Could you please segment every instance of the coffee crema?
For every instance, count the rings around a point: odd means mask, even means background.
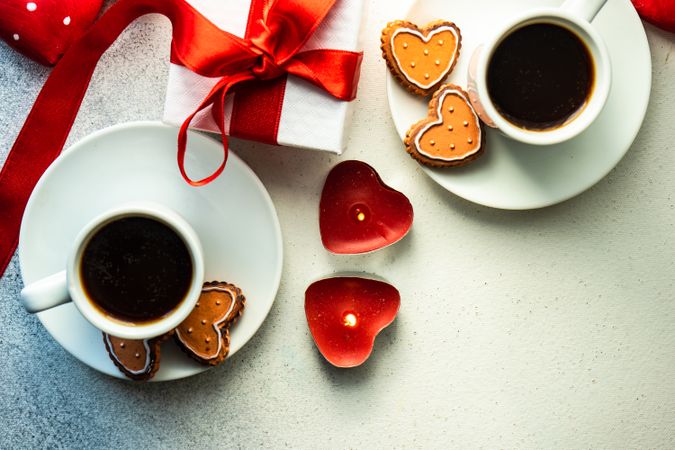
[[[492,56],[488,67],[487,84],[489,95],[498,112],[510,122],[521,128],[541,131],[562,126],[584,108],[593,89],[595,71],[592,58],[587,47],[576,34],[564,27],[550,23],[536,23],[519,28],[507,36],[498,46]]]
[[[135,323],[145,323],[158,320],[175,310],[186,296],[192,281],[193,265],[190,253],[184,241],[172,228],[154,219],[143,217],[125,217],[106,224],[91,237],[83,252],[80,267],[80,274],[84,290],[92,304],[109,316],[120,321]]]

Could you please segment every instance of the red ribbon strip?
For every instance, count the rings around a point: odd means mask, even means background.
[[[41,91],[0,173],[0,273],[4,273],[17,245],[21,218],[31,192],[41,175],[61,151],[78,111],[99,58],[131,22],[143,15],[157,13],[167,16],[173,26],[172,59],[200,75],[221,78],[197,109],[181,126],[178,141],[178,167],[183,176],[192,186],[201,186],[215,179],[225,167],[228,148],[227,136],[223,133],[224,160],[214,174],[201,180],[194,181],[189,178],[183,166],[187,140],[187,129],[196,112],[212,106],[212,114],[221,131],[224,127],[224,100],[229,91],[240,83],[255,80],[272,80],[291,74],[301,77],[339,99],[349,101],[355,97],[362,54],[335,50],[300,51],[333,6],[336,0],[263,0],[263,7],[250,17],[249,31],[244,39],[221,30],[183,0],[119,0],[99,19],[85,35],[72,45],[52,71]]]
[[[265,81],[256,80],[240,84],[235,89],[235,94],[230,119],[229,135],[274,145],[278,144],[277,139],[286,86],[287,76]],[[245,33],[245,38],[249,39],[255,36],[257,25],[257,18],[263,17],[266,6],[267,0],[252,0],[249,12],[249,16]]]

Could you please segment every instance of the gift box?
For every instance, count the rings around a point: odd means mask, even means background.
[[[324,90],[294,75],[288,75],[281,83],[281,88],[278,80],[252,82],[249,86],[238,87],[227,96],[224,107],[224,133],[228,135],[268,143],[328,151],[339,155],[345,147],[353,102],[339,100]],[[363,0],[338,0],[323,21],[302,48],[300,52],[318,49],[328,49],[355,52],[360,51],[359,34],[363,11]],[[163,121],[169,124],[180,125],[192,114],[220,79],[197,74],[179,63],[171,61]],[[252,0],[241,0],[224,2],[220,0],[188,0],[190,4],[219,28],[240,37],[244,38],[251,17]],[[211,112],[211,106],[197,114],[189,124],[192,129],[220,133]]]

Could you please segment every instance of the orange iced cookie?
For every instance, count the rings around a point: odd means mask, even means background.
[[[454,67],[459,55],[461,44],[461,36],[459,28],[453,22],[443,21],[437,21],[427,24],[423,29],[410,22],[404,21],[395,21],[388,24],[384,29],[381,36],[383,56],[389,69],[400,83],[410,91],[416,94],[426,96],[434,92],[444,81]]]
[[[229,328],[243,312],[245,300],[240,289],[233,285],[225,282],[210,282],[204,284],[201,295],[192,313],[175,330],[175,340],[191,357],[204,364],[215,365],[223,361],[229,352]]]
[[[103,338],[106,349],[112,361],[125,376],[134,380],[143,381],[151,379],[155,374],[159,368],[160,352],[160,345],[171,333],[166,334],[157,338],[138,340],[120,338],[103,333]]]
[[[413,158],[426,165],[436,167],[446,167],[463,165],[472,161],[481,155],[484,147],[484,138],[479,119],[471,104],[467,93],[457,85],[448,84],[441,87],[434,95],[429,104],[429,115],[411,127],[407,134],[404,142],[408,152]]]

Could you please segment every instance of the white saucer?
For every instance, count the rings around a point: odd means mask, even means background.
[[[605,108],[594,124],[581,135],[565,143],[547,147],[530,146],[512,141],[494,130],[487,128],[486,153],[474,163],[462,168],[434,169],[424,167],[425,172],[440,185],[459,196],[476,203],[501,209],[532,209],[556,204],[581,193],[603,178],[621,159],[630,147],[644,119],[651,89],[651,56],[643,25],[629,0],[609,0],[593,22],[607,44],[612,64],[612,87]],[[497,24],[512,15],[530,8],[561,5],[561,0],[474,0],[470,1],[418,0],[406,18],[420,25],[441,18],[453,21],[461,28],[462,46],[458,63],[448,80],[465,87],[468,64],[473,51]],[[408,93],[389,75],[387,82],[389,104],[398,133],[403,137],[411,125],[427,115],[427,104],[423,98]]]
[[[247,299],[244,315],[231,331],[230,356],[237,352],[256,332],[268,314],[277,293],[282,269],[282,243],[280,226],[273,203],[259,179],[243,161],[231,152],[225,172],[208,186],[196,188],[189,186],[179,175],[176,160],[176,143],[177,129],[154,122],[139,122],[119,125],[94,133],[66,150],[43,175],[32,194],[24,214],[19,244],[21,271],[26,284],[62,270],[74,238],[81,227],[98,214],[115,205],[135,200],[149,200],[167,205],[183,216],[197,232],[204,248],[206,279],[232,282],[241,287]],[[100,332],[84,319],[73,304],[69,303],[38,314],[39,319],[51,334],[66,350],[91,367],[114,377],[125,378],[108,358]],[[186,167],[190,176],[202,178],[222,160],[222,145],[211,138],[190,132]],[[208,368],[195,362],[170,341],[163,344],[160,368],[154,380],[178,379],[202,372]]]

